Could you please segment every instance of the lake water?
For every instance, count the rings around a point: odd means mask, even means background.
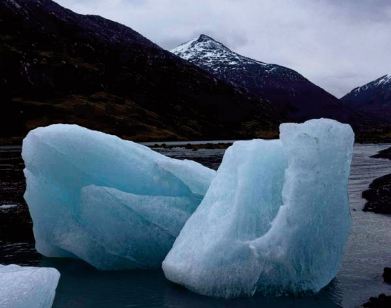
[[[356,307],[367,301],[370,296],[376,296],[381,293],[391,294],[391,286],[384,283],[382,277],[383,268],[391,265],[391,217],[362,211],[364,203],[361,194],[373,179],[391,172],[391,161],[368,157],[390,145],[355,145],[349,188],[350,201],[353,224],[342,267],[336,278],[317,295],[298,298],[286,297],[278,298],[264,297],[258,294],[251,298],[243,298],[231,300],[223,300],[200,296],[167,281],[161,271],[139,271],[99,272],[81,261],[40,258],[34,252],[29,252],[31,245],[24,243],[7,243],[7,247],[0,243],[0,251],[7,249],[7,253],[0,254],[0,264],[13,262],[23,264],[29,263],[29,256],[32,264],[55,267],[62,273],[53,307],[95,307],[225,307]],[[155,148],[160,152],[171,157],[193,159],[213,168],[217,168],[225,151],[221,149],[199,149],[195,151],[182,148]],[[20,149],[13,147],[7,149],[3,147],[0,151],[3,157],[10,157],[4,154],[14,150],[14,156],[19,154]],[[13,185],[20,190],[20,183]],[[16,175],[14,182],[20,181]],[[12,186],[12,180],[6,179]],[[18,203],[18,196],[13,203]],[[3,165],[11,165],[2,161]],[[23,251],[23,258],[19,259]]]

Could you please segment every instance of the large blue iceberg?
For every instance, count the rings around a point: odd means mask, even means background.
[[[144,146],[109,135],[73,125],[58,124],[36,129],[30,132],[24,140],[22,155],[25,162],[25,173],[27,184],[25,196],[32,218],[37,250],[45,256],[54,257],[76,257],[84,260],[99,269],[108,270],[143,268],[159,268],[162,262],[187,219],[200,203],[215,175],[214,171],[192,161],[171,159]]]
[[[321,119],[308,121],[302,124],[281,124],[280,129],[280,140],[267,141],[257,140],[235,142],[225,153],[223,161],[202,202],[184,226],[163,263],[163,269],[167,278],[201,294],[222,297],[233,297],[253,294],[257,291],[273,295],[317,292],[334,278],[340,265],[351,222],[347,189],[354,137],[351,127],[332,120]]]
[[[55,296],[55,291],[59,280],[60,274],[56,269],[50,268],[28,267],[23,267],[16,265],[10,265],[6,266],[0,265],[0,307],[19,308],[47,308],[51,307]]]

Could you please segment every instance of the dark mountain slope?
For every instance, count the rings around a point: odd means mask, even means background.
[[[391,75],[385,75],[371,82],[360,87],[355,88],[349,93],[340,99],[344,104],[352,108],[359,110],[367,114],[389,121],[391,124]]]
[[[0,106],[1,137],[23,136],[30,128],[57,122],[71,122],[138,140],[165,139],[182,139],[235,138],[267,135],[276,131],[276,116],[267,103],[244,94],[193,65],[182,60],[154,44],[136,32],[124,26],[97,16],[79,15],[48,0],[1,0],[0,5]]]
[[[172,50],[173,53],[190,62],[204,69],[220,79],[229,82],[234,85],[245,90],[249,94],[267,99],[292,121],[300,121],[313,118],[326,117],[333,118],[345,122],[354,123],[358,116],[353,114],[350,110],[342,106],[336,98],[324,90],[314,84],[295,71],[285,67],[273,64],[268,64],[242,56],[232,51],[221,43],[205,35],[201,35],[196,39],[188,42],[179,46]]]

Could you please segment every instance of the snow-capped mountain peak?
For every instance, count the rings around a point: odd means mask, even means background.
[[[172,50],[170,51],[173,53],[179,55],[183,58],[189,58],[192,54],[192,52],[200,52],[204,50],[220,50],[218,49],[224,50],[230,52],[230,50],[225,46],[221,43],[216,41],[210,37],[204,34],[202,34],[196,39],[194,39],[180,45]]]
[[[247,92],[249,96],[259,97],[272,103],[279,108],[281,107],[281,113],[288,114],[290,118],[297,120],[319,117],[327,117],[344,119],[338,115],[347,113],[340,109],[339,102],[336,98],[314,84],[297,72],[289,68],[274,64],[269,64],[249,58],[239,54],[216,40],[202,33],[198,38],[192,40],[180,45],[172,50],[171,52],[180,57],[205,70],[217,78],[230,84],[243,91]]]
[[[353,106],[357,109],[368,114],[374,115],[379,118],[383,118],[389,120],[391,116],[391,74],[386,74],[377,79],[370,82],[362,86],[356,88],[340,99],[345,105]]]
[[[172,53],[206,70],[222,79],[251,92],[255,90],[256,94],[262,94],[266,91],[262,89],[272,87],[278,89],[284,88],[289,91],[292,95],[295,95],[295,89],[291,87],[291,83],[296,82],[308,82],[305,78],[296,72],[288,68],[274,64],[269,64],[243,56],[231,50],[223,44],[204,34],[202,34],[197,38],[189,41],[171,50]]]
[[[376,85],[384,85],[391,84],[391,74],[387,74],[383,76],[376,81]]]
[[[362,94],[361,93],[377,89],[391,88],[391,74],[387,74],[383,76],[360,87],[357,87],[350,92],[349,95],[355,96],[359,96]]]
[[[204,34],[202,34],[197,38],[180,45],[177,47],[171,50],[171,52],[180,57],[186,60],[193,62],[197,60],[204,63],[208,63],[211,67],[216,62],[223,63],[226,65],[240,65],[254,63],[265,65],[267,64],[242,56],[238,54],[231,50],[223,44]]]

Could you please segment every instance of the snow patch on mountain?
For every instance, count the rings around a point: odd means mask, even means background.
[[[385,120],[385,123],[389,123],[389,120],[391,116],[391,74],[386,74],[377,79],[370,82],[362,86],[356,88],[340,99],[342,103],[351,107],[354,106],[355,109],[365,114],[374,116],[378,119]]]
[[[378,88],[384,88],[391,87],[391,74],[387,74],[377,79],[362,86],[356,88],[352,90],[351,95],[358,96],[362,92]]]
[[[182,58],[186,60],[193,60],[196,58],[201,59],[211,64],[215,61],[221,61],[228,65],[249,64],[255,63],[267,66],[268,64],[245,57],[238,54],[232,51],[220,42],[216,41],[207,35],[202,34],[197,38],[185,43],[171,50],[171,52]]]
[[[252,78],[256,78],[257,75],[262,76],[262,80],[257,80],[258,84],[262,84],[265,79],[278,77],[280,79],[284,79],[294,81],[304,77],[294,71],[284,67],[274,64],[269,64],[243,56],[231,50],[223,44],[202,33],[198,38],[189,41],[171,50],[172,53],[212,73],[217,74],[223,79],[230,81],[237,78],[232,78],[231,73],[239,74],[251,72]],[[236,80],[236,82],[230,82],[242,87],[243,85],[241,81]]]

